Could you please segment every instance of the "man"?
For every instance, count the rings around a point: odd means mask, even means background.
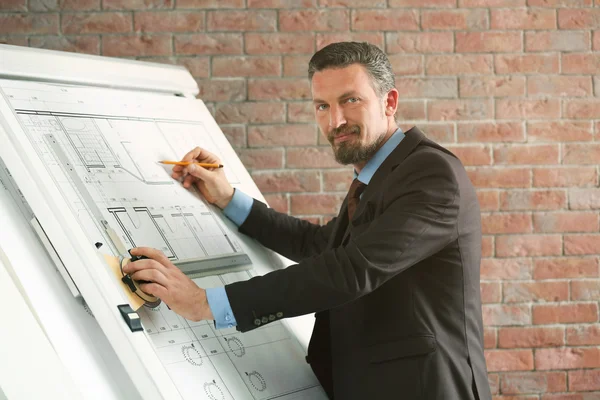
[[[316,118],[321,131],[326,134],[338,162],[353,165],[356,177],[337,217],[322,227],[274,211],[229,186],[222,170],[209,170],[199,167],[174,167],[173,178],[182,179],[185,187],[196,185],[208,201],[220,207],[239,226],[239,230],[299,264],[242,282],[204,291],[187,278],[158,251],[145,248],[131,250],[133,255],[146,255],[152,259],[130,263],[126,271],[135,279],[153,281],[140,288],[158,297],[183,316],[191,320],[214,319],[217,327],[234,325],[244,333],[274,319],[269,316],[290,317],[316,312],[315,325],[309,346],[307,360],[331,399],[491,399],[483,350],[483,333],[479,281],[481,249],[480,213],[476,194],[460,161],[448,151],[428,139],[415,127],[403,134],[394,118],[399,101],[392,70],[386,55],[375,46],[364,43],[334,43],[315,53],[308,66]],[[186,161],[220,163],[215,156],[198,147],[182,158]]]

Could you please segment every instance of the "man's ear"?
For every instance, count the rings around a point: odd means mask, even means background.
[[[397,110],[398,104],[399,93],[397,89],[393,87],[387,94],[385,100],[385,115],[389,117],[394,116]]]

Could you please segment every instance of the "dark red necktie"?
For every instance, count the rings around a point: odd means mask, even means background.
[[[348,195],[348,203],[347,201],[348,208],[348,214],[349,220],[351,220],[358,205],[360,200],[360,196],[365,189],[367,185],[363,183],[356,178],[355,178],[352,183],[349,190]]]

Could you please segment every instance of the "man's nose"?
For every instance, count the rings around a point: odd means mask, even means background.
[[[345,116],[341,107],[331,107],[330,110],[330,120],[329,124],[330,128],[335,129],[345,124],[346,124]]]

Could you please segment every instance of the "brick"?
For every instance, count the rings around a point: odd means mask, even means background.
[[[478,200],[480,207],[481,212],[489,211],[497,211],[499,208],[499,195],[498,191],[494,190],[478,190],[477,193]]]
[[[600,392],[589,392],[585,393],[581,393],[561,394],[547,394],[542,396],[540,400],[600,400]]]
[[[347,31],[349,28],[350,11],[341,9],[304,9],[302,10],[283,10],[279,11],[279,31]]]
[[[596,232],[599,230],[598,217],[598,213],[584,212],[571,212],[536,213],[533,215],[534,229],[535,232],[549,233],[570,232]]]
[[[236,152],[243,164],[248,169],[275,169],[283,167],[283,149],[237,149]]]
[[[384,48],[384,32],[354,32],[348,31],[346,32],[318,33],[316,35],[316,41],[317,51],[332,43],[344,41],[349,41],[368,42],[382,49]]]
[[[362,7],[371,8],[382,8],[386,7],[386,0],[319,0],[319,7],[341,7],[364,8]]]
[[[501,388],[502,393],[507,394],[536,393],[565,392],[567,387],[566,383],[567,379],[565,372],[524,372],[520,373],[507,373],[502,375]]]
[[[545,328],[539,327],[501,327],[498,332],[498,346],[501,348],[510,348],[508,349],[523,348],[552,347],[564,345],[564,327]],[[503,393],[516,393],[513,391],[503,391]],[[524,390],[524,392],[533,392],[537,390]]]
[[[134,28],[136,31],[149,32],[195,32],[204,30],[204,19],[205,17],[203,12],[197,12],[162,11],[158,12],[138,12],[134,14]]]
[[[467,172],[470,179],[476,188],[510,188],[519,187],[524,188],[530,186],[530,170],[526,168],[507,168],[485,167],[481,167],[474,170],[468,170]]]
[[[491,99],[463,99],[459,100],[430,100],[428,103],[428,112],[429,120],[467,120],[490,119],[493,115],[493,104]]]
[[[491,150],[489,146],[482,146],[472,145],[466,146],[447,146],[447,149],[457,156],[465,166],[484,165],[491,165]]]
[[[482,225],[482,233],[487,234],[520,233],[530,233],[532,230],[532,226],[531,215],[523,213],[504,213],[500,214],[483,214],[481,223]]]
[[[496,348],[497,337],[497,333],[495,328],[484,327],[484,347],[485,349]]]
[[[454,52],[454,39],[453,32],[424,32],[414,33],[410,32],[404,33],[387,32],[386,35],[386,53],[429,53]]]
[[[592,49],[595,50],[600,50],[600,32],[596,31],[595,30],[593,36],[593,40]]]
[[[222,131],[231,145],[235,148],[246,147],[246,135],[245,126],[235,125],[231,125],[227,126],[222,124],[220,127]]]
[[[456,7],[456,0],[424,0],[422,1],[418,0],[389,0],[387,5],[391,8],[451,8]]]
[[[174,40],[175,52],[179,54],[197,55],[195,54],[209,55],[242,54],[242,38],[239,34],[227,33],[213,33],[211,34],[197,34],[175,35]]]
[[[560,118],[560,100],[552,98],[546,98],[542,99],[498,99],[496,102],[496,119],[514,119],[518,118],[527,120],[528,119],[556,119]]]
[[[400,100],[398,103],[398,108],[396,112],[396,118],[406,121],[415,120],[425,120],[426,118],[425,100],[418,100],[414,101]]]
[[[299,194],[290,196],[291,204],[291,208],[290,210],[292,215],[330,214],[337,214],[345,195],[335,195],[319,194],[309,195]]]
[[[0,3],[0,11],[27,11],[28,9],[28,5],[27,7],[28,0],[4,0],[4,1]]]
[[[400,97],[421,98],[432,98],[447,97],[454,98],[458,96],[458,88],[456,79],[452,78],[413,78],[404,77],[396,79],[396,86],[401,88],[400,93]]]
[[[568,327],[566,331],[566,341],[567,345],[572,346],[600,345],[600,324],[595,324],[591,325],[583,325],[572,327]]]
[[[270,207],[276,211],[287,214],[289,211],[289,207],[287,195],[283,194],[265,194],[264,196],[265,200],[269,207]]]
[[[481,74],[487,74],[492,73],[493,63],[493,56],[485,54],[454,54],[452,55],[430,55],[426,56],[425,67],[425,71],[427,75],[448,75],[453,76],[458,75]]]
[[[132,31],[132,18],[130,14],[118,12],[103,12],[101,13],[68,13],[62,14],[61,29],[64,34],[79,34],[102,33],[108,33],[112,34],[119,33],[128,33]]]
[[[290,77],[308,77],[308,65],[309,61],[312,56],[306,55],[301,55],[297,56],[283,56],[283,76]],[[261,59],[265,58],[267,56],[262,56]]]
[[[556,164],[559,160],[559,145],[532,145],[526,144],[524,145],[514,144],[504,145],[494,148],[494,160],[495,164],[511,164],[515,165],[522,164]]]
[[[30,40],[29,46],[35,48],[39,48],[62,51],[90,54],[99,54],[100,49],[99,44],[100,42],[98,37],[94,36],[32,36]]]
[[[309,146],[317,144],[317,127],[313,124],[282,124],[280,125],[264,125],[250,126],[248,129],[248,146],[253,147],[294,146]]]
[[[100,10],[100,0],[29,0],[29,7],[28,11],[32,12],[70,11],[81,11]],[[16,2],[9,0],[8,4]],[[0,9],[2,9],[3,5],[0,5]]]
[[[207,11],[207,31],[275,31],[277,27],[277,15],[275,10],[245,10],[243,11],[231,10],[225,11]]]
[[[451,143],[455,142],[454,125],[451,123],[419,123],[419,127],[426,136],[431,139],[439,143]],[[402,129],[405,131],[415,126],[411,124],[410,126],[406,126]]]
[[[505,282],[503,285],[503,298],[505,303],[542,302],[552,302],[565,301],[569,299],[569,285],[567,281],[549,281],[547,282]]]
[[[102,43],[103,55],[116,57],[133,56],[164,56],[172,54],[171,43],[171,35],[151,34],[153,35],[143,34],[145,35],[109,36],[102,36]]]
[[[489,350],[485,352],[486,363],[488,371],[492,372],[499,371],[515,371],[532,370],[534,365],[533,351],[529,350]]]
[[[295,123],[315,123],[315,116],[313,107],[311,102],[294,102],[288,104],[287,117],[287,121]]]
[[[569,391],[585,391],[600,390],[600,368],[595,370],[569,371]]]
[[[339,168],[340,166],[335,160],[332,151],[330,147],[314,147],[308,148],[287,148],[287,158],[286,167],[291,168]]]
[[[561,64],[563,74],[600,74],[600,54],[594,53],[566,53],[562,55]]]
[[[564,117],[568,118],[577,119],[595,119],[600,118],[600,99],[593,99],[589,98],[587,99],[582,99],[566,100],[564,104]]]
[[[460,10],[443,10],[421,11],[421,28],[424,30],[480,30],[489,28],[489,23],[487,17],[487,10],[473,9],[464,9]]]
[[[28,39],[27,37],[23,36],[0,36],[0,44],[6,44],[20,46],[25,46],[25,47],[29,46]]]
[[[600,158],[600,143],[588,144],[581,144],[567,144],[563,145],[562,164],[588,164],[597,165]]]
[[[482,257],[492,257],[494,254],[494,236],[488,235],[486,235],[482,237]]]
[[[154,9],[172,9],[174,5],[174,0],[102,0],[102,8],[105,10],[132,10],[147,9],[145,10]],[[77,0],[71,0],[74,1],[79,1]]]
[[[533,324],[537,325],[544,324],[558,324],[581,323],[598,322],[598,305],[594,303],[581,303],[579,304],[553,305],[533,305]]]
[[[522,52],[522,41],[520,32],[456,32],[456,53],[480,52],[485,53],[490,52],[494,53],[501,52]]]
[[[314,34],[310,33],[303,34],[293,33],[245,33],[245,49],[248,54],[305,54],[314,52]]]
[[[559,168],[554,167],[550,168],[537,168],[533,170],[533,187],[560,187],[595,186],[598,179],[596,168],[592,167],[571,167]]]
[[[561,9],[557,10],[558,16],[558,25],[560,29],[578,30],[581,29],[595,29],[600,28],[600,10],[591,9]]]
[[[323,191],[338,191],[346,193],[348,190],[350,185],[353,178],[352,170],[348,169],[343,170],[329,171],[323,171]]]
[[[569,192],[569,205],[570,209],[600,209],[600,189],[594,188],[588,189],[571,189]]]
[[[351,30],[380,31],[419,31],[419,15],[417,10],[389,9],[387,10],[353,10],[351,17]]]
[[[529,96],[543,95],[577,97],[590,96],[593,94],[592,83],[591,77],[587,76],[529,76],[527,79],[527,92]]]
[[[570,255],[599,254],[597,253],[600,248],[600,235],[585,234],[587,235],[565,235],[565,254]]]
[[[310,88],[308,80],[291,78],[292,79],[253,79],[248,81],[248,95],[250,100],[305,100],[311,98]]]
[[[281,72],[281,58],[278,56],[264,56],[260,57],[248,56],[216,56],[212,58],[212,73],[213,77],[247,77],[270,76],[279,76]]]
[[[587,121],[554,121],[550,122],[526,122],[527,132],[527,138],[529,142],[539,141],[552,142],[587,141],[593,140],[593,127],[591,122]]]
[[[594,368],[600,366],[600,348],[574,348],[536,349],[535,360],[535,366],[537,370],[560,369]]]
[[[592,301],[596,301],[600,300],[600,279],[595,279],[596,280],[575,281],[571,281],[571,300],[579,301],[583,301],[587,300]],[[599,278],[600,276],[596,276],[596,278]]]
[[[559,258],[538,259],[534,260],[533,279],[537,280],[548,279],[578,278],[593,277],[599,277],[598,259],[594,258],[572,257],[561,257]]]
[[[496,256],[501,257],[517,257],[540,256],[554,256],[562,254],[562,237],[559,235],[508,235],[506,236],[500,236],[496,238]]]
[[[278,102],[259,102],[255,103],[244,103],[222,104],[217,106],[215,118],[218,124],[247,123],[279,123],[284,122],[285,114],[285,105]]]
[[[589,32],[568,31],[542,31],[538,32],[525,32],[525,52],[562,51],[568,52],[575,51],[586,51],[590,49],[590,36]]]
[[[317,7],[317,0],[247,0],[247,7],[250,8],[295,8],[299,7],[304,8]],[[242,1],[242,8],[243,6],[243,0]]]
[[[521,7],[526,5],[526,0],[458,0],[458,6],[462,8],[463,7],[481,7],[485,8],[492,7]]]
[[[417,55],[396,54],[388,56],[388,58],[392,66],[392,70],[393,70],[396,76],[405,75],[422,75],[424,71],[423,56]]]
[[[499,374],[489,373],[488,374],[488,380],[492,394],[498,394],[499,392],[499,387],[500,383],[499,378]]]
[[[244,0],[177,0],[177,8],[187,8],[191,9],[202,8],[200,9],[207,8],[213,9],[216,8],[244,8]]]
[[[485,122],[459,122],[457,125],[457,138],[458,142],[521,142],[525,141],[525,131],[522,123],[518,122],[493,123]]]
[[[199,92],[198,97],[204,101],[225,102],[237,102],[246,100],[246,83],[244,79],[203,79],[201,80],[197,80],[199,88]]]
[[[502,291],[500,282],[481,282],[480,284],[481,300],[483,304],[490,303],[500,303],[502,300]]]
[[[546,74],[559,73],[559,58],[558,54],[506,54],[499,54],[494,56],[495,58],[495,67],[496,73],[501,74],[519,73],[526,74]]]
[[[482,310],[484,326],[496,326],[519,325],[531,325],[531,312],[528,306],[524,305],[495,305],[483,305]]]
[[[491,11],[491,29],[506,30],[535,30],[556,29],[557,23],[556,21],[555,10],[547,9],[495,9]]]
[[[551,8],[564,7],[572,7],[589,6],[593,5],[593,0],[528,0],[528,5],[532,7],[547,7]]]
[[[318,192],[321,186],[319,173],[316,171],[284,171],[280,172],[260,172],[252,174],[252,178],[262,193],[295,192]]]
[[[191,73],[193,77],[198,78],[208,78],[210,70],[210,62],[209,57],[204,57],[185,56],[181,57],[147,57],[143,60],[159,63],[184,66]]]
[[[542,190],[520,191],[512,190],[514,191],[502,192],[500,195],[500,210],[553,210],[565,208],[567,204],[567,199],[565,191],[561,190]]]
[[[486,97],[525,96],[526,81],[524,76],[515,76],[489,77],[460,77],[459,81],[460,97]]]
[[[20,13],[18,14],[4,14],[0,15],[0,34],[59,34],[59,21],[58,14],[42,14]]]
[[[481,260],[481,279],[518,280],[531,279],[532,273],[532,260],[528,258],[493,259],[489,258]]]

